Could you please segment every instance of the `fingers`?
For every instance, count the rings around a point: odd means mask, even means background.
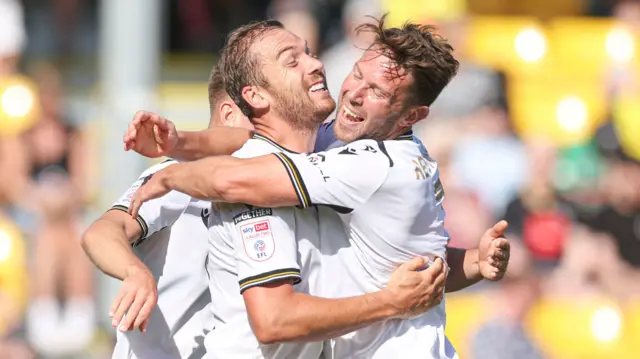
[[[154,295],[148,295],[146,300],[143,306],[140,310],[136,318],[132,329],[139,328],[141,332],[146,332],[146,326],[151,313],[156,303],[156,299]]]
[[[132,325],[136,319],[146,300],[146,297],[139,292],[138,293],[133,302],[126,312],[126,317],[122,321],[118,329],[122,332],[135,329],[136,326],[132,327]]]
[[[424,258],[422,257],[416,257],[411,260],[411,261],[401,264],[398,268],[399,269],[401,268],[405,270],[412,271],[418,271],[424,268],[426,263]]]
[[[491,243],[490,248],[488,254],[490,264],[493,261],[508,261],[510,257],[510,244],[508,240],[504,238],[499,238]]]
[[[508,226],[508,222],[502,220],[497,223],[490,229],[488,230],[487,234],[494,238],[498,238],[504,235],[504,232],[507,230]]]
[[[114,313],[112,321],[112,325],[115,327],[119,325],[122,321],[124,315],[132,304],[135,298],[135,293],[127,292],[122,298],[122,299],[117,306],[117,308]]]
[[[141,206],[143,202],[139,200],[134,197],[131,200],[128,211],[132,218],[137,218]]]
[[[119,305],[123,298],[126,292],[122,289],[117,293],[117,294],[112,303],[110,307],[109,314],[110,319],[111,318],[115,318],[114,317]]]
[[[150,317],[148,316],[145,320],[144,319],[140,325],[140,331],[144,333],[145,332],[146,332]]]

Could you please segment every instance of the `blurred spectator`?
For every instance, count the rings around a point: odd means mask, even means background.
[[[509,222],[509,231],[522,238],[536,260],[555,262],[561,255],[563,246],[570,232],[574,215],[571,205],[558,196],[555,189],[553,180],[556,166],[556,148],[542,138],[528,140],[528,181],[520,194],[515,197],[508,205],[503,218]]]
[[[621,257],[630,265],[640,270],[640,165],[634,161],[626,159],[618,159],[612,158],[609,163],[609,167],[602,180],[606,205],[593,215],[583,215],[581,220],[595,231],[606,233],[615,239]]]
[[[473,359],[540,359],[544,357],[531,338],[523,324],[529,311],[538,299],[539,295],[538,281],[534,274],[530,255],[524,246],[514,243],[511,248],[511,256],[508,270],[504,279],[500,282],[496,291],[492,296],[491,304],[492,316],[485,324],[480,326],[472,340],[471,349]]]
[[[495,216],[503,213],[509,201],[522,187],[526,177],[527,166],[525,151],[520,140],[511,132],[507,113],[504,109],[485,107],[477,110],[471,117],[456,120],[459,128],[458,143],[452,153],[451,162],[452,175],[456,177],[460,186],[476,192],[485,207]]]
[[[28,337],[37,351],[52,357],[77,353],[87,345],[93,334],[94,326],[93,269],[79,246],[80,231],[79,216],[89,188],[88,146],[84,141],[82,132],[66,123],[61,79],[54,68],[44,65],[35,72],[35,79],[39,87],[42,111],[40,119],[16,141],[12,141],[14,148],[10,150],[12,161],[11,176],[7,179],[11,188],[12,199],[17,211],[16,217],[24,230],[33,236],[32,250],[33,254],[31,276],[31,301],[27,317]]]
[[[451,237],[450,246],[462,248],[472,248],[478,246],[478,240],[487,228],[491,226],[492,217],[473,192],[463,190],[453,187],[447,187],[447,184],[443,182],[443,186],[445,190],[444,208],[447,214],[445,227]]]
[[[35,0],[24,0],[27,29],[31,39],[26,52],[27,56],[37,59],[51,59],[60,56],[67,56],[71,54],[88,54],[97,50],[98,29],[96,15],[97,0],[53,0],[49,1]]]
[[[269,16],[282,22],[285,27],[290,31],[306,41],[309,48],[313,53],[319,53],[319,25],[316,19],[311,12],[310,1],[306,0],[271,0],[269,11]]]
[[[20,2],[16,0],[0,0],[0,79],[9,74],[16,72],[17,66],[23,49],[26,44],[26,35],[24,27],[23,10]]]
[[[342,16],[342,27],[344,34],[342,40],[328,49],[322,54],[321,58],[326,70],[326,77],[328,88],[332,96],[338,101],[340,96],[340,91],[343,82],[350,73],[354,65],[370,42],[369,34],[356,34],[354,30],[358,25],[373,20],[367,16],[380,17],[381,13],[380,5],[378,0],[347,0],[344,6]],[[329,116],[331,117],[335,116],[335,112]]]

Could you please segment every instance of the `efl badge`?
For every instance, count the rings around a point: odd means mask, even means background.
[[[269,259],[273,256],[275,249],[275,244],[269,219],[261,221],[245,224],[240,227],[240,231],[245,251],[248,257],[255,261],[261,262]]]

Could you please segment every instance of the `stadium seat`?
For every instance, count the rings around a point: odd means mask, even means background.
[[[638,36],[627,30],[621,25],[610,19],[575,17],[577,18],[557,18],[548,23],[548,30],[551,52],[554,63],[568,73],[585,76],[600,76],[610,65],[621,64],[631,64],[640,65],[639,57],[637,54],[640,44]]]
[[[487,318],[488,313],[485,309],[487,305],[487,293],[483,292],[479,294],[461,294],[447,295],[446,304],[447,319],[446,334],[449,339],[458,352],[460,358],[469,358],[469,345],[473,335],[478,328]]]
[[[640,101],[637,96],[630,96],[628,97],[619,98],[615,103],[613,109],[614,125],[624,151],[627,155],[640,162]]]
[[[27,292],[28,286],[26,248],[25,242],[20,231],[16,225],[0,213],[0,294],[4,297],[0,303],[0,337],[4,334],[9,327],[16,324],[14,321],[18,320],[24,312],[27,304]],[[3,307],[3,304],[8,305],[8,307]]]
[[[605,88],[598,79],[566,76],[559,69],[555,71],[546,71],[542,74],[511,76],[508,83],[507,97],[510,104],[512,119],[516,132],[523,136],[543,136],[550,139],[560,146],[569,146],[582,143],[591,138],[596,128],[606,117],[607,108]]]
[[[547,61],[548,44],[546,34],[542,25],[537,19],[528,17],[504,17],[481,16],[471,18],[468,31],[467,52],[472,60],[478,64],[494,68],[509,73],[533,73],[541,70]]]
[[[533,309],[528,318],[527,325],[536,340],[550,357],[568,359],[595,359],[608,358],[627,359],[638,358],[633,354],[637,347],[633,333],[628,330],[628,318],[623,310],[613,302],[605,298],[576,298],[549,299],[540,303]]]

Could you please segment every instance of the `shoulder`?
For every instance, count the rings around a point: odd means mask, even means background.
[[[386,145],[384,141],[378,141],[368,139],[358,140],[333,149],[327,151],[337,155],[345,155],[340,158],[353,161],[361,161],[363,160],[381,162],[392,166],[392,162]]]
[[[275,149],[272,149],[269,144],[263,141],[254,139],[249,139],[241,148],[232,154],[233,157],[242,158],[249,158],[263,155],[275,152]]]
[[[153,165],[145,170],[140,176],[140,178],[148,177],[149,176],[159,171],[160,171],[169,166],[178,163],[178,161],[173,159],[167,159],[159,163]]]

